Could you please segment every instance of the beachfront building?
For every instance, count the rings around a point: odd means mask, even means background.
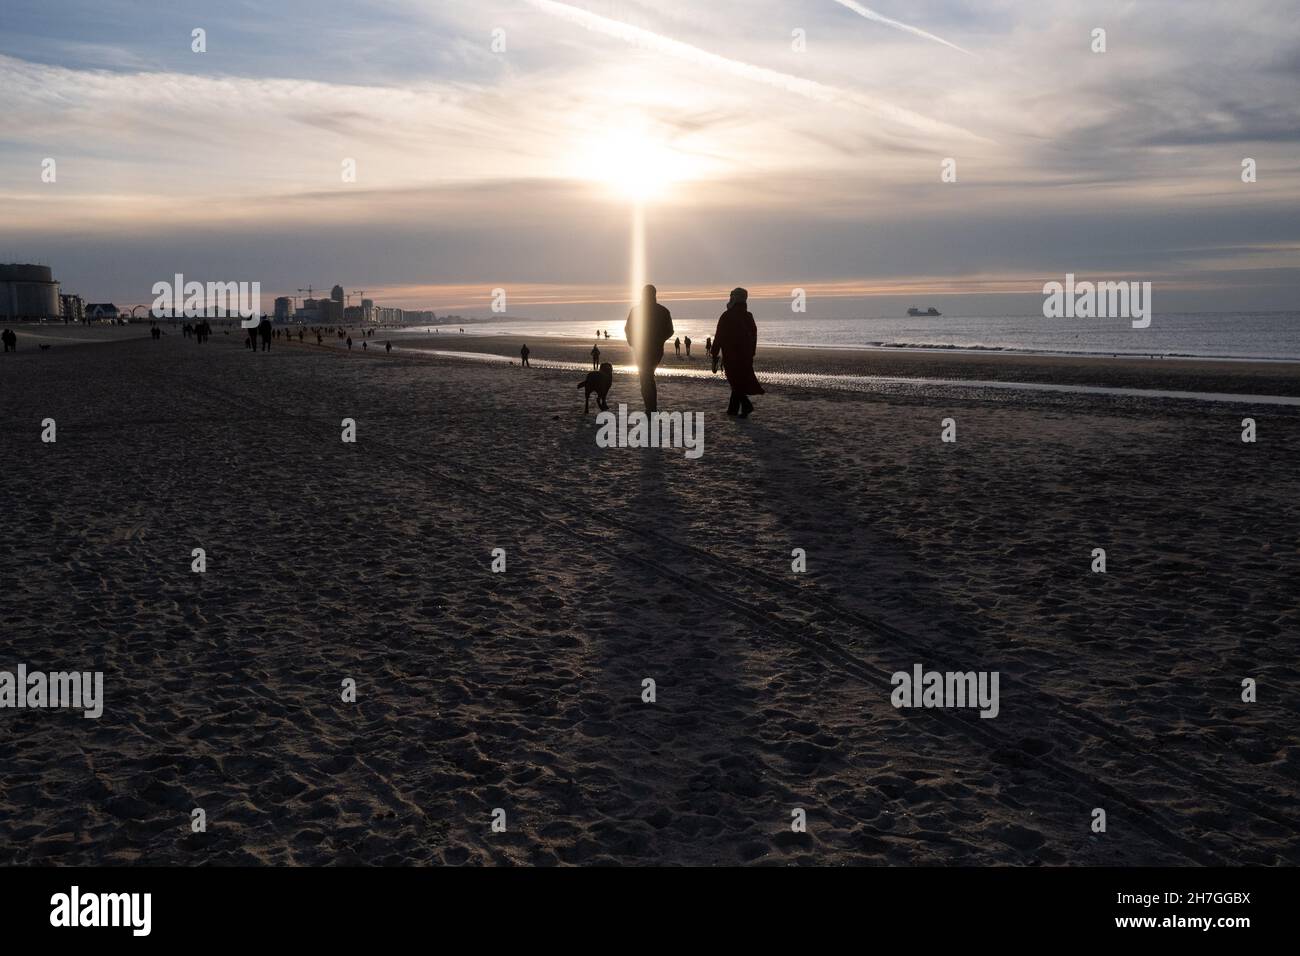
[[[15,320],[38,320],[59,319],[61,314],[59,295],[59,284],[53,279],[51,267],[29,264],[0,264],[0,318]]]
[[[60,294],[60,307],[62,316],[65,323],[84,323],[86,319],[86,305],[84,300],[81,296],[74,294]]]
[[[92,322],[98,321],[103,322],[105,321],[114,324],[119,321],[120,313],[117,307],[112,303],[92,303],[85,306],[85,313],[87,321]]]
[[[288,322],[293,316],[294,311],[292,299],[287,296],[276,297],[274,304],[274,321],[280,323]]]

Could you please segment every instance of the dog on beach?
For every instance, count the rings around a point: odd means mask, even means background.
[[[607,410],[606,397],[612,385],[612,377],[613,371],[611,362],[600,363],[599,369],[588,373],[584,381],[579,383],[577,387],[585,390],[584,401],[584,414],[588,414],[590,397],[593,392],[597,394],[598,405],[601,410]]]

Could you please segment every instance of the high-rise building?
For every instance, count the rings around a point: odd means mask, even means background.
[[[291,318],[294,312],[292,299],[286,295],[275,299],[274,306],[274,320],[277,322],[288,322]]]
[[[85,301],[81,296],[73,294],[60,294],[60,300],[61,312],[65,323],[83,323],[85,319]]]
[[[342,286],[337,284],[332,288],[330,297],[332,300],[341,304],[345,302],[345,294]]]

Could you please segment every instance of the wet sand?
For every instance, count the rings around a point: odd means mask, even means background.
[[[973,350],[825,349],[765,345],[761,341],[754,365],[761,378],[763,372],[1048,383],[1229,393],[1300,395],[1300,363],[1219,359],[1151,358],[1054,355]],[[530,338],[448,333],[433,335],[402,332],[388,336],[396,347],[486,352],[518,360],[521,343],[530,346],[530,361],[564,361],[590,364],[592,341],[558,336]],[[663,367],[670,371],[678,367],[709,369],[703,341],[692,340],[692,359],[677,358],[670,340]],[[618,365],[632,365],[632,356],[624,341],[613,339],[600,342],[601,360]]]
[[[0,862],[207,864],[1300,864],[1300,748],[1295,583],[1300,566],[1300,410],[1071,395],[975,394],[924,388],[871,395],[774,386],[749,421],[727,419],[721,379],[664,379],[662,407],[706,414],[705,452],[597,448],[574,372],[443,359],[372,349],[281,345],[255,356],[218,330],[209,344],[139,334],[101,345],[62,344],[0,357],[0,441],[9,509],[0,539],[6,634],[0,668],[104,670],[104,717],[0,709]],[[892,707],[890,674],[924,668],[1000,672],[1000,713]],[[1188,391],[1294,390],[1293,372],[1225,364],[1171,372]],[[1009,357],[872,354],[894,373],[1002,375]],[[1015,374],[1096,375],[1103,382],[1155,381],[1167,368],[1014,358]],[[609,399],[636,404],[636,380],[620,373]],[[534,358],[566,357],[565,344],[536,341]],[[1089,573],[1092,548],[1108,550],[1107,574]],[[1258,442],[1239,440],[1244,414],[1258,419]],[[794,350],[780,361],[853,362]],[[43,418],[58,420],[57,444],[40,443]],[[940,421],[955,418],[959,441],[940,443]],[[340,442],[341,419],[357,421],[357,443]],[[191,572],[192,548],[207,550],[207,573]],[[193,808],[206,810],[207,833],[190,832]],[[1258,681],[1258,703],[1241,701],[1245,677]],[[506,549],[506,573],[491,572],[493,548]],[[792,549],[806,550],[807,572],[791,571]],[[1107,811],[1107,832],[1091,832],[1094,808]],[[808,833],[791,831],[793,810],[806,811]],[[357,681],[357,702],[340,699],[344,679]],[[507,832],[491,831],[493,809],[506,811]]]

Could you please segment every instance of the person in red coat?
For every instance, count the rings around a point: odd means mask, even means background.
[[[754,318],[747,308],[747,290],[737,287],[732,292],[726,309],[719,319],[712,343],[713,372],[717,373],[720,352],[724,360],[724,373],[732,389],[727,414],[746,418],[753,411],[753,405],[748,396],[765,394],[756,377],[753,368],[753,358],[756,352],[757,332]]]

